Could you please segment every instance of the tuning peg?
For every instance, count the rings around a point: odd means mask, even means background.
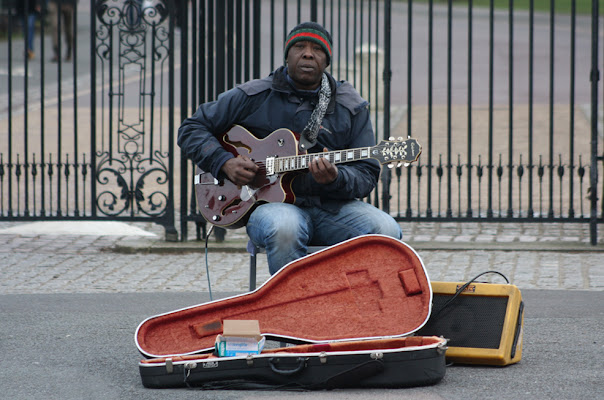
[[[388,140],[391,141],[395,140],[393,136],[390,136]]]
[[[388,164],[387,164],[389,169],[393,169],[395,166],[395,164],[394,163],[390,163]]]
[[[398,167],[396,168],[400,168],[402,166],[402,162],[398,162],[396,166]]]
[[[405,168],[406,167],[409,167],[410,165],[410,163],[406,162],[408,163],[404,163]]]
[[[399,136],[397,139],[399,141],[403,141],[403,138]]]

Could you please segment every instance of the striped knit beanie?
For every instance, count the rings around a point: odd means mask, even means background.
[[[327,65],[330,64],[332,53],[332,38],[328,31],[319,24],[315,22],[304,22],[293,28],[289,34],[285,42],[284,54],[284,58],[287,59],[288,52],[292,45],[300,41],[311,41],[321,45],[327,57]]]

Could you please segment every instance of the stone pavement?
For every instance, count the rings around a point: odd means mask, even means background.
[[[189,292],[208,292],[206,259],[213,292],[246,292],[249,282],[249,256],[245,251],[247,238],[243,229],[228,231],[225,242],[219,243],[211,236],[206,253],[203,241],[169,242],[163,241],[163,228],[149,223],[133,223],[128,226],[139,229],[139,234],[130,232],[126,235],[116,231],[92,233],[54,234],[26,229],[32,225],[2,222],[0,228],[0,294],[98,293]],[[600,232],[597,246],[589,244],[589,228],[588,224],[552,223],[513,224],[493,223],[423,223],[403,223],[404,240],[415,249],[423,260],[431,281],[466,281],[483,271],[496,270],[506,275],[510,281],[521,289],[554,289],[604,291],[604,234]],[[259,285],[269,277],[264,255],[259,255],[257,281]],[[502,278],[493,274],[480,280],[502,283]],[[17,234],[10,230],[16,227],[23,228]],[[87,222],[71,222],[66,224],[87,224]],[[196,238],[191,228],[190,238]],[[83,232],[70,227],[73,232]]]

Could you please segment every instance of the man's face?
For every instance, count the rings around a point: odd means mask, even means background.
[[[309,41],[300,41],[295,43],[289,50],[287,55],[288,73],[297,88],[304,90],[312,90],[317,88],[320,84],[323,73],[327,66],[327,57],[323,49],[319,44]]]

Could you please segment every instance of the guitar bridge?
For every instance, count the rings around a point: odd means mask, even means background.
[[[275,157],[267,157],[265,161],[266,174],[267,176],[274,175],[275,173]]]

